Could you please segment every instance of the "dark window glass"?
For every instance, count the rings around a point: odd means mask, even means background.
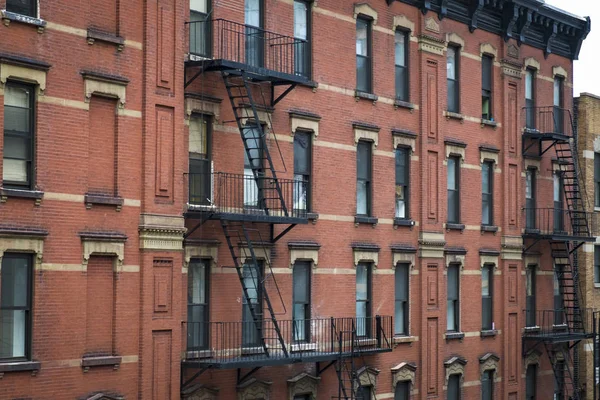
[[[532,230],[536,228],[536,189],[535,174],[536,174],[534,169],[527,169],[526,174],[526,229]]]
[[[410,381],[401,381],[396,384],[396,386],[394,394],[394,400],[409,400],[410,398]]]
[[[3,186],[24,189],[33,189],[34,123],[34,103],[35,89],[31,86],[9,82],[5,85],[4,100],[4,140],[3,163]]]
[[[357,393],[356,399],[359,400],[372,400],[372,394],[373,390],[372,386],[359,386]]]
[[[448,111],[458,113],[460,112],[460,100],[459,69],[459,61],[460,59],[459,48],[455,46],[449,46],[447,53],[447,79]]]
[[[564,78],[557,76],[554,80],[554,92],[553,96],[554,114],[554,132],[561,133],[566,133],[564,123],[565,110],[563,109],[564,101]]]
[[[553,219],[555,232],[560,232],[564,231],[564,215],[563,208],[564,210],[563,199],[563,178],[562,173],[556,172],[553,176],[554,185],[553,186],[554,214]]]
[[[595,246],[594,249],[594,283],[600,283],[600,246]]]
[[[294,136],[294,210],[301,210],[303,211],[310,210],[310,197],[312,161],[311,133],[297,131]]]
[[[536,326],[536,265],[529,265],[526,270],[526,326],[531,327]]]
[[[492,400],[493,398],[493,391],[494,387],[493,382],[493,371],[484,371],[483,375],[482,376],[482,400]]]
[[[190,22],[189,26],[190,32],[190,52],[191,54],[203,57],[210,57],[212,53],[211,42],[211,20],[210,16],[211,8],[211,0],[190,0]]]
[[[594,200],[595,207],[600,207],[600,154],[595,152],[594,157],[594,194],[595,202]]]
[[[396,177],[396,208],[395,217],[397,218],[406,219],[410,217],[409,210],[410,190],[409,192],[410,176],[409,170],[410,164],[410,149],[400,147],[396,149],[395,158],[395,163],[396,169],[395,173]]]
[[[447,164],[447,183],[448,205],[448,222],[453,223],[459,223],[460,219],[460,182],[459,171],[460,159],[457,157],[449,157]]]
[[[535,70],[528,68],[525,75],[525,95],[526,117],[526,127],[530,129],[535,129]]]
[[[527,367],[526,376],[526,400],[536,400],[537,370],[537,365],[532,364]]]
[[[188,275],[188,312],[187,347],[188,351],[200,350],[204,350],[208,349],[209,315],[209,261],[205,260],[194,260],[189,264]]]
[[[212,205],[212,181],[210,141],[211,136],[210,132],[211,122],[210,117],[201,115],[193,115],[190,120],[189,133],[189,203],[195,205]]]
[[[263,263],[259,261],[257,264],[249,263],[244,264],[242,270],[244,284],[248,295],[248,299],[242,292],[243,305],[242,322],[242,345],[246,347],[253,347],[260,346],[261,340],[256,322],[253,317],[253,315],[262,321],[263,299],[262,287],[261,283],[264,274],[263,267]]]
[[[454,374],[449,376],[448,383],[448,400],[460,400],[461,398],[460,383],[460,375]]]
[[[460,331],[459,322],[460,297],[459,294],[460,285],[459,280],[460,266],[453,264],[448,266],[447,285],[447,331],[451,331],[456,332]]]
[[[493,280],[494,266],[487,264],[483,266],[482,273],[482,330],[489,330],[493,329]]]
[[[264,139],[261,137],[265,130],[265,127],[260,128],[255,124],[250,124],[245,126],[243,131],[244,137],[250,156],[244,150],[244,180],[243,184],[244,198],[244,207],[247,208],[259,207],[262,201],[262,180],[257,181],[253,171],[257,171],[257,175],[262,176],[262,164]]]
[[[372,143],[369,142],[359,141],[357,147],[357,215],[362,215],[371,216],[371,197],[372,159]]]
[[[245,39],[246,63],[255,67],[264,67],[264,58],[266,36],[263,29],[264,25],[263,0],[245,0]]]
[[[371,335],[371,325],[370,321],[371,313],[371,293],[372,289],[371,284],[371,279],[372,275],[371,265],[367,263],[359,263],[356,270],[356,320],[357,318],[356,326],[357,336],[365,337]]]
[[[310,262],[305,262],[297,261],[294,266],[293,271],[293,310],[294,332],[294,341],[310,341],[310,310],[311,306],[310,299],[310,292],[311,280],[310,278],[311,266]]]
[[[492,104],[493,90],[493,58],[485,54],[482,59],[482,118],[486,120],[493,120]]]
[[[295,48],[294,56],[295,70],[295,74],[308,77],[310,76],[310,45],[311,13],[311,6],[308,1],[298,0],[294,0],[294,37],[296,40],[294,44]]]
[[[394,320],[395,326],[394,333],[397,335],[408,335],[409,331],[409,271],[410,269],[408,264],[397,264],[395,271],[395,313]]]
[[[563,276],[563,265],[559,264],[555,264],[554,267],[553,293],[554,307],[554,325],[560,325],[564,323],[564,310],[563,289],[560,284],[560,280]]]
[[[493,225],[493,163],[485,161],[482,166],[482,225]]]
[[[7,0],[6,5],[6,9],[7,11],[27,16],[37,18],[37,0]]]
[[[356,25],[357,32],[356,35],[356,63],[357,85],[357,90],[363,92],[368,93],[372,93],[372,61],[371,38],[371,21],[364,18],[358,17]]]
[[[565,397],[565,393],[564,389],[565,383],[565,365],[564,361],[557,361],[555,368],[554,391],[554,399],[559,400],[563,400]]]
[[[397,30],[395,33],[395,71],[396,93],[396,98],[403,101],[409,101],[409,66],[408,62],[409,50],[409,33],[405,31],[401,31]]]
[[[30,359],[31,355],[30,347],[31,335],[32,256],[25,254],[17,254],[5,253],[2,259],[0,271],[1,280],[0,285],[0,359]]]

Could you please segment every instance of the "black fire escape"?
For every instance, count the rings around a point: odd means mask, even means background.
[[[523,131],[523,157],[540,158],[549,151],[555,153],[557,166],[555,187],[554,206],[549,208],[540,208],[528,203],[525,208],[525,228],[523,236],[526,246],[525,255],[539,243],[548,243],[555,270],[554,309],[540,311],[526,310],[526,327],[523,334],[523,356],[538,347],[544,347],[552,366],[556,382],[555,391],[560,399],[582,399],[584,395],[579,377],[579,360],[577,346],[580,342],[593,338],[592,310],[582,308],[579,269],[577,251],[585,242],[595,242],[592,231],[594,226],[593,213],[587,212],[587,199],[575,147],[574,127],[570,111],[557,107],[533,107],[523,109],[526,126]],[[535,186],[530,182],[528,173],[528,191],[535,192]],[[528,199],[533,197],[528,193]]]
[[[222,19],[207,20],[187,23],[190,33],[190,55],[185,67],[185,84],[186,88],[200,77],[222,81],[229,97],[234,117],[230,123],[236,123],[245,151],[244,174],[208,171],[189,174],[190,194],[185,218],[195,222],[188,236],[210,220],[220,222],[243,293],[244,317],[242,321],[226,322],[187,323],[188,340],[195,343],[182,362],[182,391],[190,387],[201,374],[209,369],[237,369],[239,384],[263,366],[308,362],[316,362],[318,374],[351,356],[391,351],[392,317],[375,316],[358,321],[354,318],[315,318],[299,320],[277,318],[287,313],[270,262],[272,246],[298,224],[307,224],[307,210],[302,196],[304,181],[280,178],[273,155],[281,156],[275,135],[268,135],[260,117],[262,109],[271,109],[299,84],[309,83],[300,63],[295,60],[306,45],[305,41],[259,28]],[[358,348],[350,353],[344,341],[339,341],[339,331],[362,324],[370,336],[362,341],[352,341]]]

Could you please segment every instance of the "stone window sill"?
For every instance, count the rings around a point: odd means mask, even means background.
[[[458,223],[453,223],[447,222],[446,225],[446,229],[449,230],[455,230],[464,231],[466,225]]]
[[[463,340],[465,336],[466,335],[462,332],[446,332],[445,335],[445,339],[448,340]]]
[[[493,329],[491,330],[483,330],[480,332],[480,336],[483,337],[494,337],[498,335],[498,330]]]
[[[86,357],[84,356],[81,360],[81,365],[85,373],[91,368],[95,367],[108,366],[113,366],[114,369],[118,369],[122,361],[122,357],[118,356],[100,356]]]
[[[360,224],[372,224],[374,228],[378,223],[378,218],[366,216],[355,216],[354,222],[357,227]]]
[[[9,197],[18,198],[31,199],[35,200],[35,205],[40,205],[42,199],[45,192],[34,190],[27,190],[7,188],[0,188],[0,202],[5,203]]]
[[[481,126],[483,127],[487,126],[496,129],[497,125],[498,124],[494,121],[485,119],[481,119]]]
[[[414,227],[415,225],[415,221],[411,219],[398,218],[394,218],[393,223],[394,227]]]
[[[97,194],[91,194],[87,193],[89,194],[85,194],[85,200],[86,208],[90,209],[94,205],[99,205],[116,206],[116,211],[120,211],[122,207],[124,202],[123,198],[119,197],[115,197]]]
[[[124,46],[125,40],[121,37],[113,34],[100,31],[92,28],[88,28],[87,33],[87,41],[89,45],[93,45],[96,41],[116,45],[118,51],[122,51]]]
[[[318,350],[317,343],[297,343],[291,345],[291,351],[292,353],[297,352],[295,353],[302,352],[312,352]]]
[[[213,355],[212,351],[208,350],[199,350],[197,351],[186,351],[186,359],[202,359],[211,358],[214,356]]]
[[[402,108],[410,110],[410,112],[414,112],[412,111],[417,107],[413,103],[397,99],[395,99],[394,103],[394,107],[397,108]]]
[[[21,372],[30,371],[34,377],[41,368],[41,363],[37,361],[16,361],[14,362],[0,362],[0,378],[3,378],[4,373],[17,372]]]
[[[532,332],[533,333],[538,332],[542,329],[538,326],[527,326],[523,328],[525,332],[529,332],[528,333]]]
[[[490,232],[494,233],[498,232],[499,228],[497,226],[489,225],[482,225],[481,228],[481,232]]]
[[[378,100],[378,96],[372,93],[363,92],[358,90],[355,90],[355,97],[358,102],[361,99],[369,100],[375,102]]]
[[[402,336],[398,335],[393,337],[393,343],[396,344],[409,344],[417,341],[418,340],[417,337],[413,336]]]
[[[600,283],[596,282],[595,284],[594,282],[594,288],[600,288]]]
[[[464,122],[465,116],[462,114],[454,112],[448,111],[447,110],[443,112],[443,116],[447,118],[449,121],[450,119],[459,120],[460,122]]]
[[[47,22],[41,19],[19,14],[4,10],[0,10],[0,14],[3,21],[4,25],[8,27],[12,21],[19,23],[35,26],[39,33],[43,33],[45,29]]]

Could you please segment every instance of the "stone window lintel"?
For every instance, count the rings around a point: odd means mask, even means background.
[[[391,367],[392,377],[392,390],[394,392],[396,387],[399,382],[411,381],[411,386],[415,386],[416,374],[416,364],[412,363],[403,362],[392,368]]]
[[[126,88],[129,81],[125,78],[96,73],[88,71],[82,71],[81,74],[84,80],[84,94],[86,103],[90,102],[93,95],[117,99],[119,108],[124,109],[126,101]]]
[[[360,16],[358,15],[363,15],[371,18],[373,22],[373,25],[377,25],[378,14],[376,10],[368,4],[366,3],[357,3],[354,5],[354,9],[353,18],[356,19]]]
[[[209,243],[205,244],[186,244],[184,247],[185,254],[184,257],[184,269],[189,269],[189,264],[193,258],[207,259],[211,259],[211,266],[215,268],[217,267],[218,257],[218,243]]]
[[[214,120],[216,121],[220,120],[220,104],[222,100],[206,96],[192,96],[188,95],[185,99],[185,119],[188,123],[191,115],[195,113],[202,114],[206,114],[214,116]]]
[[[47,73],[50,67],[50,65],[46,63],[22,58],[12,57],[7,57],[0,55],[0,93],[2,93],[7,80],[11,79],[36,85],[38,95],[44,95],[46,87]]]

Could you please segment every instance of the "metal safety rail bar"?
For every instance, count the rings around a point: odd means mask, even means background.
[[[524,315],[529,316],[530,323],[523,329],[523,339],[530,338],[538,340],[545,338],[550,339],[558,337],[564,337],[565,339],[578,340],[574,335],[587,336],[592,336],[594,331],[594,310],[590,308],[588,309],[580,309],[576,315],[574,321],[569,321],[568,310],[564,309],[538,310],[534,311],[528,310],[523,310]],[[534,320],[531,314],[534,314]]]
[[[226,368],[228,363],[233,366],[249,362],[258,365],[262,363],[287,363],[317,360],[332,360],[338,358],[340,349],[344,352],[350,351],[352,343],[339,342],[337,332],[342,328],[355,326],[362,335],[358,335],[354,345],[356,354],[392,351],[392,316],[376,316],[365,318],[317,318],[302,320],[277,320],[281,334],[286,344],[288,356],[281,350],[279,342],[276,338],[266,338],[266,347],[277,350],[265,352],[259,339],[256,335],[257,331],[254,321],[218,322],[185,322],[187,333],[187,354],[186,358],[200,364],[213,365]],[[262,323],[265,331],[271,330],[272,319],[264,319]]]
[[[598,216],[594,213],[581,210],[550,208],[522,208],[525,224],[524,234],[530,236],[547,236],[585,238],[591,238],[598,233]]]
[[[204,58],[216,60],[225,60],[281,73],[293,75],[303,71],[302,63],[306,56],[308,45],[306,40],[300,39],[270,31],[261,28],[224,19],[212,19],[208,20],[187,22],[190,35],[190,54]]]
[[[283,203],[273,177],[256,177],[252,174],[236,174],[217,172],[211,173],[189,173],[188,211],[203,211],[215,213],[240,214],[262,216],[307,218],[306,193],[306,182],[301,179],[285,179],[277,178],[283,201]]]
[[[523,131],[524,134],[541,135],[560,135],[568,137],[573,137],[573,124],[571,110],[552,106],[545,106],[543,107],[524,107],[522,110],[522,121],[524,122]]]

